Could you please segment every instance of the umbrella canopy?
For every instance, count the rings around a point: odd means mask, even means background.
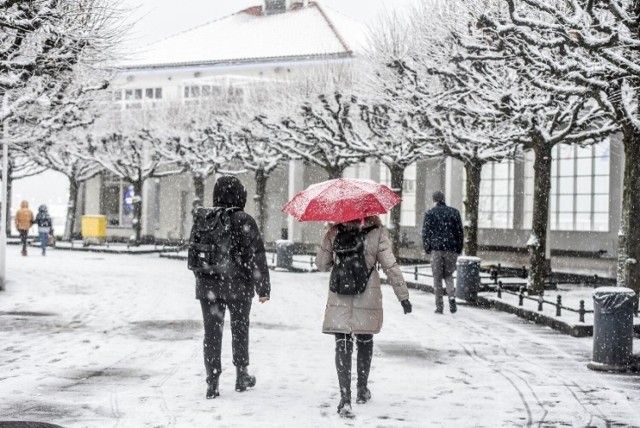
[[[306,190],[299,193],[283,207],[283,211],[290,214],[300,221],[329,221],[339,223],[362,219],[368,216],[386,213],[392,207],[401,201],[400,197],[387,186],[370,180],[354,179],[342,179],[330,180],[309,186]]]

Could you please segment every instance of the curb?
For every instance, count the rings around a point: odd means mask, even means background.
[[[109,247],[99,248],[90,248],[79,246],[70,247],[68,246],[50,246],[46,248],[62,251],[70,251],[94,253],[116,254],[127,255],[137,255],[160,254],[174,253],[178,250],[172,249],[159,249],[137,250],[117,250]],[[30,248],[34,248],[38,249],[40,248],[39,244],[32,244],[27,247]]]
[[[478,307],[486,309],[494,309],[503,312],[509,313],[536,324],[546,326],[565,334],[575,337],[588,337],[593,336],[593,325],[575,325],[569,324],[544,314],[519,307],[515,307],[506,303],[492,300],[478,295],[477,300]]]

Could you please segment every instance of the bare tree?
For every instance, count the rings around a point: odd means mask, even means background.
[[[397,82],[388,102],[398,104],[397,110],[404,111],[405,121],[419,141],[423,140],[432,146],[429,154],[434,156],[439,154],[457,159],[463,163],[466,172],[465,233],[464,250],[467,255],[477,255],[477,243],[481,176],[483,166],[490,162],[498,162],[515,157],[518,151],[517,139],[521,131],[510,119],[509,114],[503,110],[504,95],[509,93],[509,71],[501,64],[489,66],[478,61],[462,61],[460,55],[468,52],[460,37],[471,40],[479,36],[469,29],[472,17],[463,10],[430,8],[417,8],[407,20],[399,21],[395,17],[386,27],[388,33],[394,34],[399,31],[400,35],[384,37],[392,43],[387,50],[392,55],[388,61],[388,68],[394,71],[395,77],[386,81]],[[401,37],[406,32],[392,28],[409,29],[408,41]]]
[[[79,76],[62,92],[56,94],[45,112],[36,111],[23,118],[19,133],[20,143],[14,141],[14,145],[29,159],[40,167],[63,173],[69,180],[69,196],[63,240],[71,240],[75,226],[80,183],[98,174],[101,170],[97,162],[80,157],[77,153],[87,152],[86,141],[87,128],[95,122],[105,101],[101,91],[108,87],[106,80],[99,79],[100,72],[95,70],[91,73],[96,78],[95,82]]]
[[[279,132],[273,132],[254,121],[245,124],[235,136],[234,145],[237,149],[235,157],[243,168],[253,172],[256,188],[255,197],[257,222],[260,229],[264,234],[267,222],[268,203],[267,192],[267,183],[272,173],[288,159],[287,155],[276,148]]]
[[[121,21],[122,11],[117,3],[107,0],[15,0],[0,3],[0,26],[2,33],[0,40],[0,96],[2,100],[0,116],[4,132],[12,149],[20,149],[50,134],[64,118],[60,97],[72,85],[79,67],[93,67],[108,60],[122,33]],[[9,162],[9,177],[17,178],[16,174],[17,164]],[[27,175],[34,171],[30,166]],[[7,202],[5,210],[11,209]]]
[[[62,134],[41,143],[32,149],[29,155],[37,164],[65,175],[69,180],[69,195],[63,240],[69,240],[73,238],[76,219],[80,186],[85,181],[96,176],[104,170],[95,159],[80,157],[78,153],[87,152],[86,136],[81,133],[71,131]]]
[[[366,156],[353,148],[354,143],[361,139],[361,134],[353,123],[359,120],[356,96],[345,95],[341,90],[330,94],[321,93],[311,97],[311,101],[302,103],[295,115],[291,115],[271,122],[265,115],[257,116],[256,120],[270,131],[277,133],[279,143],[276,147],[285,155],[293,159],[301,159],[311,164],[319,166],[326,171],[330,179],[340,178],[347,167],[362,162]]]
[[[618,284],[628,286],[640,293],[640,218],[637,214],[640,202],[640,130],[637,106],[640,77],[640,60],[638,53],[640,42],[637,19],[640,5],[636,0],[614,0],[606,2],[554,2],[501,0],[493,13],[484,13],[483,24],[506,54],[518,58],[521,72],[536,86],[555,95],[560,95],[566,98],[590,98],[615,121],[608,125],[611,131],[618,129],[622,132],[625,151],[625,176],[624,181],[622,223],[618,247]]]
[[[105,170],[131,183],[134,192],[133,209],[133,226],[135,234],[133,238],[135,245],[140,245],[142,235],[142,194],[144,182],[149,178],[170,176],[183,172],[182,168],[175,165],[175,160],[162,157],[162,151],[157,148],[164,143],[164,140],[154,135],[149,129],[132,127],[125,131],[110,132],[94,135],[90,135],[86,142],[89,155],[77,154],[88,161],[95,161]]]

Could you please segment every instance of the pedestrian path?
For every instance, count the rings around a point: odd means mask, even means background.
[[[61,252],[52,252],[49,257],[25,257],[9,254],[7,291],[0,294],[0,420],[36,420],[68,427],[327,427],[360,426],[389,427],[640,426],[640,376],[591,372],[586,367],[591,353],[591,338],[576,339],[520,320],[514,316],[461,305],[457,314],[435,315],[433,295],[413,290],[411,296],[415,312],[405,316],[390,287],[384,287],[385,326],[376,338],[370,388],[374,397],[370,403],[354,407],[356,420],[342,420],[334,413],[338,400],[337,381],[333,364],[333,339],[320,331],[327,290],[328,274],[272,272],[272,301],[261,306],[255,301],[251,317],[251,371],[258,378],[256,389],[242,394],[235,393],[228,324],[225,331],[220,399],[205,401],[205,394],[200,307],[194,299],[193,277],[182,262],[145,254],[140,256]]]

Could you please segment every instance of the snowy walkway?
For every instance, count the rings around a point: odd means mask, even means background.
[[[333,365],[333,338],[320,333],[328,276],[322,273],[300,274],[273,272],[273,300],[265,305],[255,304],[252,314],[252,371],[258,378],[257,388],[241,395],[233,391],[234,375],[230,360],[230,333],[226,331],[220,399],[204,400],[205,387],[201,351],[200,307],[193,298],[192,277],[184,262],[149,256],[108,255],[54,251],[49,256],[20,258],[11,252],[8,262],[11,281],[6,292],[0,294],[0,420],[36,420],[52,422],[67,427],[284,427],[326,427],[359,426],[389,427],[640,426],[640,377],[594,373],[585,368],[591,353],[591,339],[577,339],[526,323],[513,316],[464,307],[455,315],[434,315],[433,295],[412,291],[414,313],[405,317],[390,288],[385,288],[385,326],[376,341],[371,380],[372,402],[354,408],[358,418],[349,422],[336,417],[337,383]]]

